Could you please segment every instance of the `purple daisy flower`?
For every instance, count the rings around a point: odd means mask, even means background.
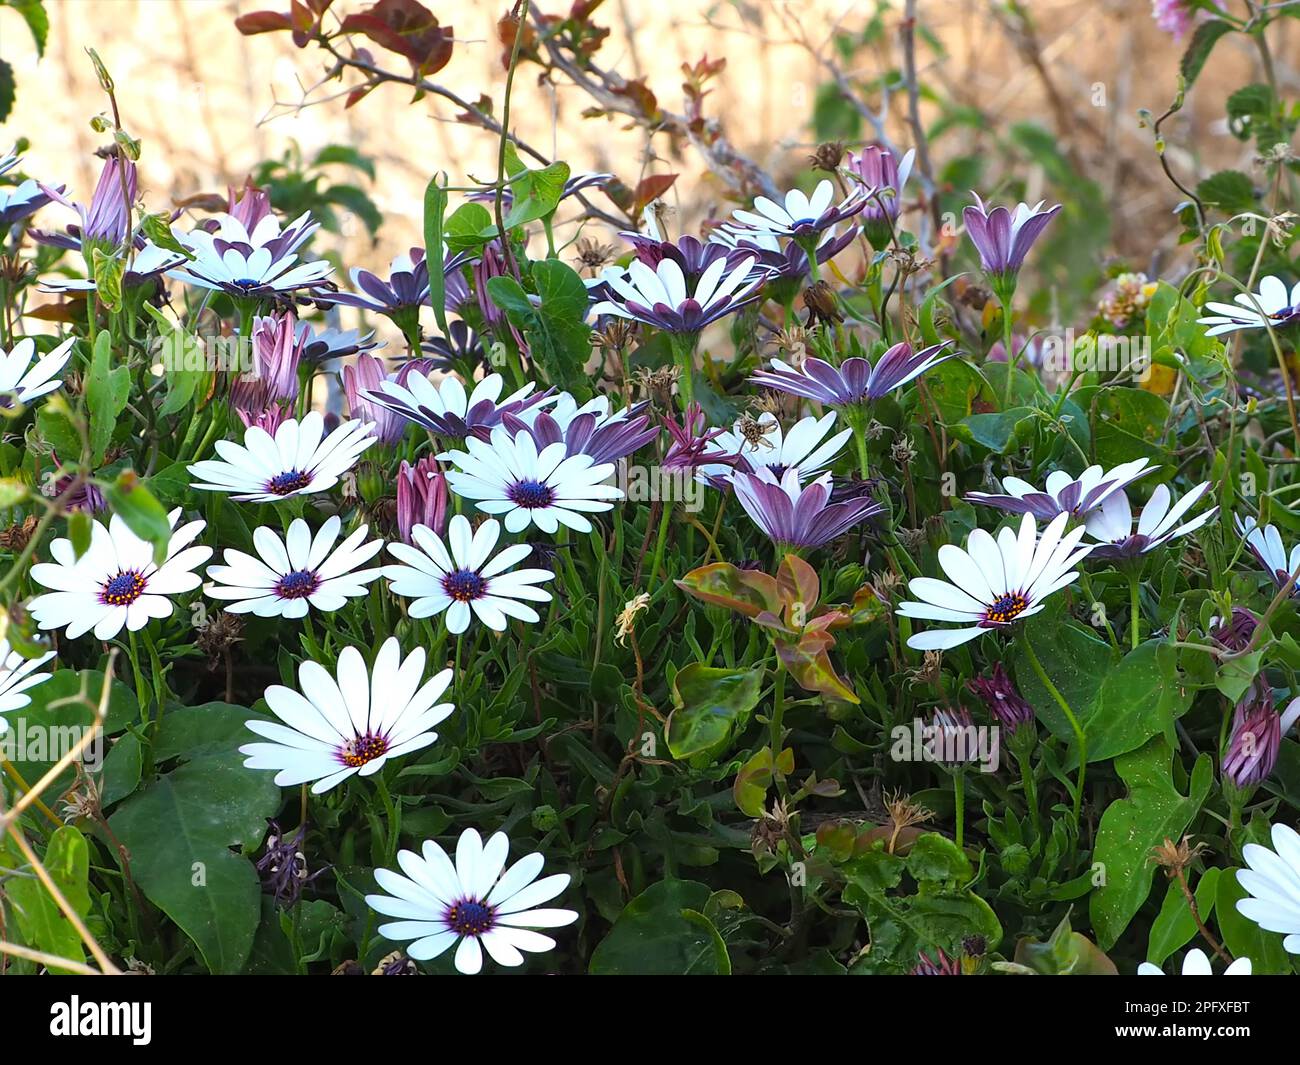
[[[1032,207],[1020,202],[1013,213],[1003,206],[988,208],[977,194],[973,193],[977,206],[967,206],[963,213],[968,233],[979,254],[982,268],[996,286],[1014,287],[1015,279],[1029,250],[1052,218],[1062,209],[1060,204],[1042,211],[1044,200]]]
[[[681,266],[672,258],[664,258],[654,270],[639,260],[634,260],[625,272],[620,269],[605,269],[598,280],[606,282],[605,296],[591,308],[595,315],[608,314],[644,323],[674,334],[697,334],[707,325],[731,314],[758,298],[761,279],[754,278],[752,269],[757,260],[755,256],[747,256],[733,267],[724,259],[715,259],[694,284],[689,285]]]
[[[1034,721],[1035,715],[1033,708],[1020,693],[1006,672],[1002,662],[997,662],[994,667],[992,675],[987,677],[974,678],[967,682],[968,689],[982,700],[995,720],[1004,727],[1014,729]]]
[[[905,341],[888,349],[874,366],[865,358],[855,357],[847,359],[837,367],[820,358],[807,358],[798,369],[779,359],[771,359],[771,370],[756,372],[750,379],[755,384],[815,401],[831,407],[842,407],[871,402],[901,387],[956,353],[948,350],[951,340],[915,352]]]
[[[611,413],[609,398],[601,395],[579,407],[571,395],[562,392],[551,410],[531,409],[520,414],[506,413],[501,422],[513,436],[523,431],[533,437],[539,451],[551,444],[562,441],[565,445],[565,457],[580,454],[590,455],[594,464],[612,463],[626,457],[658,438],[659,428],[649,424],[648,403],[642,402]]]
[[[806,485],[800,485],[798,470],[790,469],[778,480],[769,469],[761,468],[756,473],[735,472],[731,482],[739,501],[751,518],[778,547],[789,549],[817,548],[837,538],[859,523],[883,511],[883,505],[870,497],[862,497],[841,503],[830,503],[831,477],[825,474]]]
[[[79,235],[81,241],[110,246],[121,245],[126,237],[130,215],[130,205],[136,200],[137,176],[135,164],[115,156],[106,160],[89,205],[78,203],[65,198],[62,187],[56,188],[42,184],[40,188],[48,197],[76,211],[80,217]]]
[[[1077,479],[1062,471],[1053,471],[1047,478],[1045,490],[1040,490],[1019,478],[1011,477],[1003,478],[1004,494],[969,492],[965,498],[970,502],[990,506],[1012,513],[1031,514],[1041,520],[1048,521],[1065,512],[1079,519],[1102,506],[1113,493],[1123,490],[1126,486],[1158,468],[1148,466],[1148,459],[1141,458],[1106,471],[1099,465],[1088,467]]]
[[[360,268],[351,269],[351,278],[358,291],[354,293],[340,292],[320,293],[316,298],[318,302],[343,305],[374,311],[390,316],[411,308],[417,309],[429,299],[429,279],[424,249],[416,247],[392,259],[389,278],[386,282],[373,272]]]
[[[892,237],[894,224],[900,214],[902,193],[910,174],[915,156],[915,150],[909,150],[899,162],[889,150],[877,145],[870,145],[858,154],[848,152],[846,170],[864,186],[875,191],[864,207],[859,218],[873,247],[878,250],[884,248]]]
[[[500,425],[505,414],[518,414],[537,405],[552,401],[551,390],[534,394],[532,382],[501,400],[504,381],[500,374],[488,375],[469,392],[457,377],[449,376],[435,386],[424,374],[413,374],[403,383],[386,379],[375,389],[362,391],[364,398],[420,425],[436,436],[458,440],[471,436],[487,441],[493,428]]]

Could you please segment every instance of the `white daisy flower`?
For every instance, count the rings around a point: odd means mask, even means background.
[[[1155,549],[1172,540],[1186,535],[1203,526],[1219,512],[1217,506],[1180,525],[1179,520],[1210,490],[1211,482],[1204,482],[1191,490],[1171,507],[1171,493],[1166,485],[1158,485],[1140,515],[1134,531],[1130,502],[1123,490],[1110,494],[1099,508],[1088,513],[1085,520],[1086,533],[1097,542],[1091,557],[1105,559],[1136,558]]]
[[[234,493],[233,498],[240,501],[273,502],[288,496],[321,492],[330,488],[354,465],[360,454],[375,442],[372,424],[353,419],[343,422],[329,436],[324,436],[324,418],[319,411],[310,411],[302,420],[286,419],[276,430],[274,437],[257,425],[247,428],[242,446],[231,441],[217,441],[215,447],[222,460],[204,460],[188,466],[189,473],[201,479],[191,487],[208,490]]]
[[[7,639],[0,638],[0,736],[9,728],[3,714],[29,705],[31,698],[25,691],[50,679],[51,674],[36,671],[55,656],[53,650],[33,659],[28,659],[12,649]]]
[[[93,629],[96,639],[111,640],[124,626],[131,632],[143,628],[153,618],[166,618],[174,612],[170,596],[199,587],[202,579],[193,570],[211,557],[212,549],[204,546],[188,547],[206,526],[201,519],[174,529],[181,511],[179,507],[169,514],[169,524],[174,528],[162,566],[154,565],[152,544],[135,535],[118,515],[113,515],[107,527],[99,521],[92,521],[90,546],[79,560],[69,539],[54,539],[49,548],[55,562],[35,564],[30,571],[33,580],[52,591],[34,598],[28,607],[41,629],[66,628],[66,637],[72,640]]]
[[[1002,482],[1005,494],[970,492],[965,496],[968,501],[993,507],[1013,513],[1028,513],[1047,522],[1063,512],[1080,519],[1103,505],[1110,496],[1160,467],[1148,467],[1148,459],[1141,458],[1106,471],[1101,465],[1089,466],[1078,478],[1058,469],[1049,474],[1043,491],[1017,477],[1005,477]]]
[[[329,612],[341,608],[347,600],[367,594],[367,584],[382,575],[382,568],[358,569],[384,546],[380,539],[364,543],[369,527],[363,525],[336,547],[342,520],[332,515],[313,536],[305,519],[295,519],[283,539],[269,527],[261,526],[253,533],[253,543],[261,559],[230,548],[224,552],[225,564],[208,567],[209,584],[203,590],[210,598],[234,600],[223,607],[230,613],[252,613],[260,617],[298,618],[307,615],[309,607]]]
[[[500,831],[483,843],[476,829],[465,829],[458,840],[454,862],[434,840],[424,842],[421,855],[404,849],[396,856],[404,875],[388,869],[376,869],[375,880],[389,895],[366,895],[366,903],[379,913],[399,920],[378,926],[380,935],[395,941],[414,940],[405,952],[415,960],[435,959],[459,941],[453,963],[460,973],[475,975],[482,969],[484,948],[497,964],[513,967],[523,964],[523,952],[540,953],[555,948],[555,940],[530,929],[562,927],[577,921],[578,913],[568,909],[536,908],[560,895],[570,883],[569,874],[557,874],[537,879],[545,861],[540,853],[530,853],[506,868],[510,840]]]
[[[379,649],[372,671],[354,646],[345,647],[338,657],[337,680],[320,664],[307,660],[299,666],[299,692],[282,685],[273,685],[264,692],[267,705],[282,723],[248,720],[247,728],[273,742],[248,744],[239,748],[249,769],[277,769],[275,784],[286,787],[313,781],[311,792],[320,795],[354,774],[369,776],[380,770],[387,760],[430,746],[439,738],[432,728],[452,713],[454,704],[437,702],[449,686],[453,673],[449,667],[421,685],[426,659],[424,648],[417,648],[403,660],[397,638],[389,637]]]
[[[1252,896],[1236,902],[1238,911],[1266,931],[1285,933],[1283,946],[1289,953],[1300,954],[1300,834],[1284,824],[1274,824],[1271,834],[1274,850],[1252,843],[1243,848],[1243,858],[1248,868],[1237,872],[1238,883]]]
[[[518,414],[554,400],[547,393],[534,394],[535,385],[531,382],[502,399],[504,380],[500,374],[488,374],[469,393],[459,378],[449,374],[436,385],[424,375],[412,373],[401,382],[395,379],[383,380],[377,390],[364,390],[361,396],[441,437],[460,439],[471,435],[486,436],[490,430],[500,425],[503,416],[508,413]]]
[[[27,404],[58,389],[62,383],[62,373],[70,358],[75,337],[70,337],[33,362],[36,351],[33,338],[26,337],[16,343],[8,353],[0,347],[0,409],[17,404]]]
[[[389,553],[407,565],[389,565],[383,571],[394,594],[414,599],[409,608],[410,617],[423,618],[445,611],[448,631],[458,635],[469,627],[471,613],[491,629],[503,631],[510,616],[532,624],[540,620],[535,610],[516,600],[551,601],[550,593],[533,585],[554,578],[554,573],[545,569],[508,570],[533,553],[530,544],[510,545],[492,557],[501,529],[496,519],[486,519],[475,532],[464,515],[452,516],[448,528],[448,544],[425,525],[415,525],[411,531],[416,547],[401,543],[388,544]]]
[[[1181,975],[1213,975],[1211,963],[1204,951],[1198,948],[1193,948],[1184,956]],[[1252,961],[1248,958],[1238,958],[1228,965],[1222,975],[1252,975]],[[1151,962],[1143,962],[1138,966],[1137,975],[1164,975],[1163,969]]]
[[[779,482],[787,471],[795,469],[801,482],[819,473],[834,461],[853,434],[851,429],[845,429],[825,439],[837,420],[836,412],[830,411],[818,418],[810,415],[800,420],[786,432],[772,413],[764,412],[755,421],[737,420],[732,430],[720,433],[713,442],[713,447],[728,454],[739,455],[743,461],[735,467],[721,464],[709,464],[699,467],[698,478],[716,485],[730,480],[734,471],[755,472],[766,467]]]
[[[1253,517],[1242,518],[1237,515],[1234,520],[1237,531],[1245,539],[1247,547],[1279,588],[1283,588],[1300,569],[1300,544],[1294,545],[1288,554],[1277,526],[1270,524],[1260,527]],[[1293,588],[1292,595],[1300,595],[1300,580]]]
[[[591,313],[598,316],[607,314],[642,322],[671,333],[693,334],[757,298],[758,289],[767,276],[764,272],[753,270],[758,256],[748,256],[731,269],[726,256],[715,259],[696,280],[689,280],[673,258],[663,258],[654,269],[637,258],[625,268],[607,267],[599,276],[605,298],[591,306]]]
[[[936,650],[958,646],[992,629],[1003,629],[1040,611],[1049,595],[1071,583],[1079,575],[1070,569],[1093,549],[1091,545],[1078,546],[1085,527],[1063,532],[1071,517],[1064,513],[1057,516],[1038,539],[1033,515],[1023,515],[1018,535],[1005,526],[996,537],[979,528],[970,533],[965,551],[949,543],[939,548],[938,561],[951,582],[925,577],[911,579],[908,590],[922,601],[900,603],[895,613],[910,618],[966,623],[964,628],[934,629],[911,636],[907,642],[913,649]]]
[[[1199,319],[1197,324],[1210,325],[1207,336],[1214,336],[1244,329],[1262,329],[1269,325],[1276,328],[1300,322],[1300,281],[1289,292],[1283,280],[1275,276],[1267,276],[1260,281],[1258,292],[1252,294],[1240,293],[1234,297],[1235,305],[1211,301],[1205,305],[1204,311],[1213,313]]]
[[[859,186],[854,188],[839,205],[832,207],[834,187],[830,179],[820,181],[810,198],[798,189],[789,190],[780,203],[764,196],[755,197],[753,211],[737,210],[732,214],[735,220],[756,230],[790,236],[803,237],[820,232],[860,212],[869,198],[876,190]]]
[[[566,446],[560,441],[538,451],[531,434],[521,432],[512,438],[505,429],[497,428],[487,443],[469,436],[465,442],[469,452],[453,451],[447,456],[458,468],[446,474],[449,488],[459,496],[474,500],[481,511],[494,515],[504,515],[505,530],[518,534],[531,524],[551,535],[561,524],[583,534],[591,530],[591,523],[579,512],[600,512],[612,509],[612,501],[624,498],[620,488],[602,483],[615,472],[613,463],[593,464],[591,457],[581,453],[565,458]]]
[[[334,269],[325,259],[299,264],[296,250],[316,226],[305,221],[309,216],[305,215],[282,232],[273,216],[265,216],[250,234],[236,218],[222,215],[218,231],[195,230],[180,239],[195,258],[167,274],[172,278],[201,288],[223,291],[236,298],[259,298],[319,285]]]

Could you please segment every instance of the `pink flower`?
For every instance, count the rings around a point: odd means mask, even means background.
[[[412,529],[417,525],[424,525],[440,537],[444,532],[448,499],[448,489],[445,476],[438,464],[429,456],[424,456],[413,466],[404,460],[400,465],[397,487],[397,520],[400,539],[407,544],[413,544]]]

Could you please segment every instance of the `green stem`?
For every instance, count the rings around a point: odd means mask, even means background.
[[[695,351],[698,341],[698,334],[687,334],[675,333],[670,335],[670,345],[676,365],[679,371],[678,394],[683,412],[688,411],[693,399],[693,375]]]
[[[1140,616],[1139,593],[1139,581],[1136,573],[1130,572],[1128,577],[1130,592],[1130,640],[1131,648],[1136,650],[1139,645],[1139,626]]]
[[[960,850],[963,846],[964,838],[964,822],[965,818],[964,803],[964,780],[965,772],[964,767],[958,767],[954,774],[955,828],[955,843]]]
[[[778,656],[773,691],[773,706],[770,722],[770,743],[774,770],[777,776],[778,789],[784,797],[787,791],[784,779],[775,768],[779,760],[783,739],[783,719],[785,707],[784,693],[786,670]]]
[[[1064,713],[1074,733],[1078,749],[1079,763],[1074,799],[1073,820],[1077,832],[1081,818],[1081,808],[1087,761],[1087,743],[1086,736],[1079,722],[1064,697],[1045,671],[1036,654],[1026,632],[1022,631],[1021,641],[1031,666],[1041,682]]]
[[[648,577],[649,581],[655,581],[663,562],[669,525],[672,511],[672,506],[670,501],[665,500],[663,503],[655,550],[652,560],[652,564]]]
[[[1006,293],[1000,297],[1003,315],[1003,338],[1007,367],[1007,376],[1004,394],[1003,411],[1009,409],[1011,405],[1014,374],[1018,353],[1014,351],[1012,324],[1012,293]]]

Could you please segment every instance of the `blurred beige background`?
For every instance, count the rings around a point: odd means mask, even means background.
[[[24,169],[47,180],[66,182],[78,199],[88,195],[98,168],[89,118],[106,107],[84,49],[94,45],[116,79],[124,124],[143,141],[141,188],[152,210],[179,198],[240,183],[252,164],[298,143],[307,157],[328,143],[351,143],[377,161],[376,181],[361,180],[387,218],[375,247],[357,222],[341,238],[321,235],[348,263],[376,266],[419,239],[421,194],[431,171],[446,169],[454,181],[494,175],[496,143],[490,134],[456,123],[450,105],[386,85],[348,111],[338,82],[306,92],[319,82],[326,57],[316,49],[296,50],[287,33],[242,37],[232,25],[237,13],[288,7],[288,0],[45,0],[52,21],[47,53],[40,61],[17,13],[0,7],[0,50],[17,71],[17,104],[3,135],[33,140]],[[1173,94],[1181,49],[1151,19],[1149,0],[1031,0],[1035,28],[1030,38],[987,3],[921,0],[920,77],[978,112],[985,130],[1030,116],[1055,129],[1082,169],[1100,182],[1115,211],[1118,248],[1145,263],[1151,245],[1172,245],[1170,210],[1177,197],[1158,169],[1148,133],[1134,118],[1142,106],[1160,114]],[[859,51],[849,74],[868,82],[898,67],[901,3],[848,0],[714,2],[703,0],[606,0],[594,17],[613,32],[598,56],[605,67],[644,77],[666,107],[682,111],[681,62],[725,55],[728,64],[707,103],[738,147],[783,178],[805,167],[812,136],[807,124],[817,86],[827,78],[803,42],[822,47],[833,27],[858,32],[879,17],[879,40]],[[644,172],[682,171],[672,195],[686,224],[728,206],[689,147],[682,158],[647,158],[644,136],[616,121],[580,117],[592,101],[572,84],[538,85],[536,66],[524,66],[518,77],[513,123],[520,134],[580,169],[610,169],[631,185]],[[1239,42],[1222,44],[1185,112],[1168,130],[1174,164],[1191,180],[1225,164],[1249,168],[1251,151],[1228,136],[1220,117],[1225,92],[1251,79],[1255,57]],[[458,36],[454,58],[435,78],[471,101],[486,93],[499,102],[504,81],[494,27],[505,0],[424,1]],[[980,128],[949,129],[931,148],[938,161],[980,147]],[[1300,54],[1300,21],[1287,20],[1274,47],[1279,58]],[[908,146],[904,97],[892,96],[887,123],[896,142]],[[372,46],[380,64],[405,72],[406,61]],[[1282,61],[1278,75],[1294,95],[1296,71]],[[363,9],[366,0],[334,0],[340,14]],[[570,0],[542,0],[542,11],[565,11]]]

